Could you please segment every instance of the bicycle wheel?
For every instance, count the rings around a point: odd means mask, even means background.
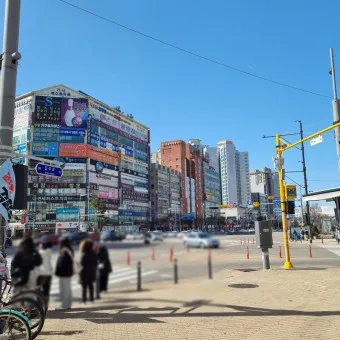
[[[21,313],[25,316],[30,320],[31,324],[30,328],[32,333],[31,338],[34,339],[37,337],[43,327],[45,319],[45,313],[39,302],[30,298],[23,296],[22,297],[18,296],[16,299],[12,299],[7,305],[6,303],[6,308],[8,308],[19,311]]]
[[[11,300],[21,298],[19,297],[24,297],[24,296],[38,301],[45,312],[46,315],[48,308],[44,295],[38,290],[29,290],[27,291],[23,291],[19,293],[12,296],[11,299]]]
[[[0,310],[0,339],[19,340],[31,340],[31,331],[27,319],[17,311],[5,310]]]

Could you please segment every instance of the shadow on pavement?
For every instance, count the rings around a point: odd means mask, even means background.
[[[312,311],[279,309],[261,308],[238,305],[218,304],[212,303],[208,300],[194,300],[189,302],[177,300],[169,300],[146,298],[142,299],[119,299],[108,301],[105,304],[91,308],[74,308],[69,312],[49,311],[48,318],[55,319],[84,319],[95,324],[118,323],[162,323],[167,322],[159,319],[173,318],[218,317],[257,317],[261,316],[265,317],[272,316],[308,316],[312,317],[335,316],[340,316],[340,311]],[[166,303],[177,306],[153,307],[142,308],[135,306],[139,303],[151,303],[153,302],[157,304],[162,303]],[[223,308],[226,311],[208,312],[199,312],[199,307],[215,307],[219,309]]]
[[[40,337],[47,336],[70,336],[84,333],[84,331],[41,331],[39,335],[39,339],[43,340],[44,339]]]

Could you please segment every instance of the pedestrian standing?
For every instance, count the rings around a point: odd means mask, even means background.
[[[107,248],[105,246],[101,246],[99,247],[98,256],[98,262],[99,282],[99,288],[100,292],[107,292],[108,290],[108,281],[109,275],[112,271],[112,267]]]
[[[52,256],[52,250],[51,252],[52,244],[49,242],[43,242],[40,244],[40,248],[39,253],[42,258],[42,264],[39,269],[39,274],[37,283],[41,290],[44,296],[46,304],[48,307],[50,291],[52,277],[53,273]]]
[[[82,286],[82,294],[83,302],[86,303],[87,301],[87,290],[89,290],[89,297],[91,302],[95,301],[94,300],[94,282],[96,281],[97,259],[97,255],[93,249],[93,243],[90,239],[83,240],[80,246],[81,257],[80,264],[81,267],[79,275],[80,277],[80,282]]]
[[[60,243],[60,252],[58,257],[56,266],[55,275],[59,277],[59,288],[60,294],[61,306],[58,310],[66,310],[71,308],[72,302],[72,297],[71,282],[72,276],[74,272],[74,255],[73,250],[71,246],[70,240],[67,238],[63,238]]]
[[[304,230],[301,230],[301,243],[302,241],[303,240],[304,240],[305,233]]]
[[[14,289],[14,295],[22,291],[34,289],[36,288],[37,277],[36,273],[38,267],[42,264],[42,259],[40,255],[35,248],[33,240],[31,237],[26,237],[20,244],[18,252],[15,255],[12,261],[11,266],[11,275],[13,283]]]

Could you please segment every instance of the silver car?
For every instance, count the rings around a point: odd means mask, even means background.
[[[185,237],[184,241],[184,245],[187,246],[191,247],[208,248],[219,248],[220,245],[219,240],[210,236],[208,233],[198,232],[194,232],[196,233],[190,233]]]

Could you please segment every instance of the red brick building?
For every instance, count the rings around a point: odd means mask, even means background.
[[[201,229],[203,220],[203,189],[202,166],[202,158],[201,151],[195,148],[181,140],[174,140],[174,141],[161,142],[160,155],[160,163],[163,165],[171,168],[182,173],[182,204],[183,224],[188,224],[192,223]],[[186,220],[190,215],[195,217],[194,221],[189,223],[190,220]]]

